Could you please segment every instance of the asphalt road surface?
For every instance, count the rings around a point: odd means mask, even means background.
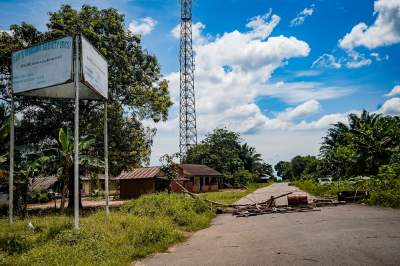
[[[209,228],[196,232],[185,242],[172,247],[167,253],[160,253],[135,264],[138,265],[271,265],[400,265],[400,210],[372,207],[352,204],[342,206],[321,208],[320,212],[276,214],[270,214],[237,219],[229,214],[218,215],[213,221]],[[275,195],[299,189],[291,187],[284,183],[276,183],[271,186],[257,190],[250,196],[252,200],[258,201],[267,200],[271,195]],[[252,202],[247,199],[241,199],[240,203]],[[279,204],[285,204],[285,199],[281,199]]]

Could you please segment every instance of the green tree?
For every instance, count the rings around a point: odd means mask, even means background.
[[[180,154],[176,153],[171,155],[167,154],[164,155],[160,157],[161,169],[162,172],[164,173],[168,180],[168,185],[167,189],[169,194],[171,190],[171,181],[177,178],[177,172],[178,163],[175,161],[180,158]]]
[[[399,117],[387,116],[383,116],[379,114],[369,113],[364,110],[360,115],[352,114],[348,116],[349,124],[340,123],[334,124],[328,131],[327,135],[324,137],[321,151],[322,163],[325,167],[324,171],[338,178],[345,178],[360,175],[377,175],[381,166],[389,164],[393,156],[400,145],[400,121]]]
[[[275,171],[276,171],[278,176],[282,178],[282,180],[287,181],[289,181],[293,179],[293,176],[291,167],[291,163],[286,161],[279,161],[274,167]]]
[[[203,164],[213,168],[224,174],[225,178],[233,183],[240,179],[238,175],[242,175],[245,180],[250,180],[254,181],[261,176],[273,176],[273,171],[272,166],[262,160],[261,154],[257,153],[256,149],[243,142],[239,133],[230,131],[222,128],[218,128],[206,135],[205,139],[199,144],[190,148],[183,160],[187,163]]]
[[[68,208],[72,209],[74,205],[74,139],[71,130],[60,128],[56,146],[46,151],[50,156],[49,158],[54,165],[62,185],[61,193],[62,197],[61,201],[60,212],[63,213],[64,211],[67,194],[69,192],[68,200],[69,198]],[[104,163],[92,156],[85,154],[80,154],[80,165],[98,168],[102,168]],[[94,143],[94,139],[90,138],[82,138],[79,143],[79,147],[80,153],[87,151]],[[79,202],[80,207],[82,206],[80,199]],[[79,192],[79,199],[81,198],[80,191]]]
[[[239,133],[229,131],[226,129],[217,128],[211,133],[209,133],[203,141],[198,145],[192,147],[187,153],[185,160],[186,162],[191,163],[205,164],[213,168],[222,173],[233,173],[244,166],[244,164],[240,157],[241,141]]]
[[[0,33],[0,79],[2,97],[7,99],[10,81],[11,52],[39,42],[67,35],[73,36],[82,33],[107,59],[109,67],[109,132],[110,170],[111,174],[116,175],[124,169],[135,167],[149,162],[152,140],[155,133],[154,129],[143,126],[142,120],[152,120],[156,122],[167,119],[168,110],[172,103],[169,96],[167,81],[163,80],[160,71],[160,67],[155,56],[148,53],[142,48],[140,37],[132,34],[124,24],[124,16],[115,9],[101,9],[91,6],[85,5],[78,11],[67,5],[63,5],[59,10],[49,13],[48,32],[40,32],[31,25],[24,23],[20,25],[11,25],[10,30],[14,34]],[[68,127],[72,128],[74,104],[72,100],[53,100],[22,97],[17,97],[16,102],[16,110],[22,113],[22,120],[18,122],[16,129],[16,144],[31,143],[39,143],[50,139],[57,134],[57,128]],[[91,155],[98,157],[103,157],[103,141],[102,128],[103,104],[96,101],[80,101],[80,127],[81,135],[92,135],[95,139],[95,148],[90,150]]]

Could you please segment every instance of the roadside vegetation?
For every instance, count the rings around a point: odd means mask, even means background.
[[[255,147],[253,147],[243,141],[239,133],[230,131],[224,128],[217,128],[207,135],[198,145],[191,147],[183,160],[187,163],[193,163],[206,165],[218,171],[224,175],[224,182],[233,186],[245,185],[256,182],[262,177],[273,178],[274,176],[272,166],[263,160],[261,154],[257,152]]]
[[[17,220],[12,226],[8,225],[5,219],[0,220],[0,265],[127,265],[132,261],[142,258],[152,253],[163,251],[172,245],[185,239],[189,232],[200,230],[209,226],[211,219],[215,217],[215,210],[202,199],[206,198],[225,203],[231,203],[242,197],[267,184],[250,185],[248,190],[243,189],[238,192],[232,190],[213,193],[205,193],[196,199],[189,197],[184,194],[169,193],[149,194],[128,202],[119,209],[111,212],[109,218],[105,215],[104,210],[90,213],[81,218],[81,227],[79,231],[74,229],[72,217],[61,215],[54,215],[38,216],[23,220]]]
[[[318,196],[336,196],[337,192],[345,190],[369,190],[370,198],[364,201],[368,204],[391,207],[400,207],[400,118],[396,116],[385,116],[365,111],[359,115],[353,114],[348,115],[348,124],[336,123],[329,130],[323,140],[319,156],[297,156],[286,162],[282,161],[275,165],[278,176],[287,181],[293,181],[293,184],[306,191]]]
[[[11,79],[11,56],[12,52],[46,41],[61,37],[83,34],[107,60],[109,72],[108,85],[109,90],[108,99],[109,161],[110,176],[117,176],[121,171],[147,164],[150,159],[152,141],[156,130],[146,126],[141,122],[150,120],[156,123],[167,119],[169,109],[172,105],[167,82],[161,75],[161,69],[156,57],[145,50],[141,44],[141,36],[133,34],[126,28],[124,15],[114,8],[102,9],[84,4],[80,9],[75,9],[69,5],[62,5],[59,9],[49,13],[46,31],[40,31],[32,25],[25,23],[11,25],[8,31],[0,31],[0,183],[0,187],[8,186],[7,182],[9,142],[8,138],[10,111]],[[29,97],[15,96],[16,121],[15,126],[15,183],[18,187],[15,196],[15,215],[25,215],[29,178],[57,176],[63,188],[68,187],[68,191],[73,191],[74,182],[70,182],[73,175],[73,165],[70,160],[71,146],[63,145],[72,141],[68,130],[73,128],[74,101]],[[97,174],[104,171],[100,168],[83,162],[84,159],[94,158],[102,159],[104,155],[103,140],[103,123],[98,123],[103,120],[104,101],[82,101],[80,105],[80,131],[82,146],[87,139],[92,144],[85,149],[80,168],[83,173]],[[43,162],[37,164],[38,157],[51,156],[43,153],[51,147],[54,152],[57,148],[59,163]],[[59,129],[65,129],[63,134],[64,138],[60,139]]]
[[[385,180],[373,179],[355,182],[341,181],[337,181],[327,184],[320,184],[313,180],[308,179],[306,180],[299,180],[289,183],[313,195],[321,197],[336,197],[338,192],[343,191],[369,191],[369,198],[363,200],[362,202],[370,205],[399,208],[400,206],[400,179]]]

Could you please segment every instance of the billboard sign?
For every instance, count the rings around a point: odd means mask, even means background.
[[[41,89],[66,83],[72,81],[73,43],[72,36],[59,39],[43,43],[12,53],[12,79],[13,89],[15,94]],[[33,92],[31,95],[35,96]]]
[[[85,85],[94,90],[104,98],[108,98],[108,67],[106,59],[102,55],[83,37],[81,38],[82,42],[82,76],[83,80],[82,81]]]

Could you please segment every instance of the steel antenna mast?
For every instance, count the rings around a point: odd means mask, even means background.
[[[194,56],[192,46],[192,0],[180,0],[181,4],[181,17],[180,40],[180,153],[184,156],[190,147],[197,144],[197,138],[196,117],[195,104],[194,81]]]

